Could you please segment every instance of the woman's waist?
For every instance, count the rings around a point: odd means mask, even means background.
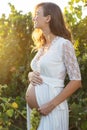
[[[64,87],[64,80],[52,77],[48,77],[48,76],[41,75],[41,77],[43,81],[43,83],[44,83],[55,88],[57,87],[62,88]]]

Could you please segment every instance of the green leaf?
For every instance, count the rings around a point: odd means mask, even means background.
[[[84,121],[81,126],[82,130],[87,130],[87,121]]]
[[[6,111],[6,114],[10,117],[12,117],[14,113],[14,110],[12,109],[10,109]]]

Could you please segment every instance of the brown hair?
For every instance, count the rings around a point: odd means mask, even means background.
[[[38,4],[35,8],[36,11],[39,7],[42,7],[44,12],[44,16],[51,15],[51,19],[49,25],[51,32],[55,35],[60,36],[71,41],[71,34],[67,28],[66,27],[63,16],[61,10],[58,5],[55,4],[50,2],[45,2]],[[37,45],[42,46],[45,42],[45,36],[44,38],[43,34],[40,29],[35,29],[35,31],[34,31],[32,36],[33,36],[34,41],[36,41],[36,47]],[[38,34],[36,38],[34,37],[36,34],[37,32]]]

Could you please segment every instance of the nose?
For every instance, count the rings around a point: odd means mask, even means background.
[[[35,16],[31,19],[34,21],[36,21],[38,17],[39,16]]]

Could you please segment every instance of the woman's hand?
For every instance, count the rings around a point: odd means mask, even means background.
[[[38,108],[38,110],[40,113],[41,114],[45,116],[49,114],[55,107],[53,103],[54,102],[49,102],[45,104],[44,104]]]
[[[38,84],[42,84],[42,81],[43,83],[41,76],[40,78],[40,73],[35,71],[31,72],[29,72],[28,77],[29,80],[32,85],[35,86]]]

